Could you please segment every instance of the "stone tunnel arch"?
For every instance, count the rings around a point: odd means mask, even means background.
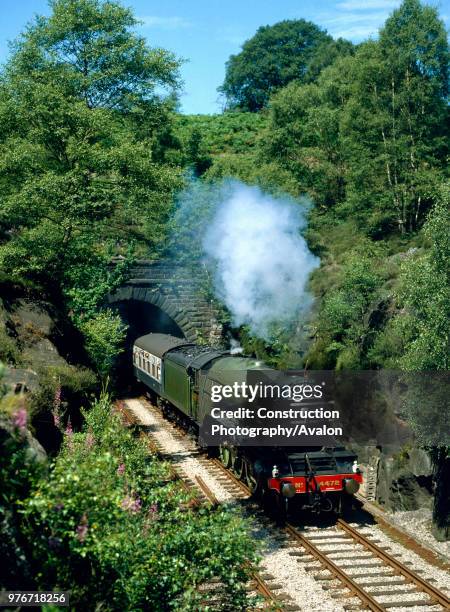
[[[140,335],[151,332],[170,333],[193,342],[202,342],[215,346],[222,344],[222,326],[218,318],[218,311],[211,300],[206,297],[202,272],[175,266],[165,262],[139,261],[130,271],[129,276],[125,283],[114,292],[108,296],[109,305],[119,312],[130,327],[128,340],[132,341]]]
[[[120,290],[114,294],[114,299],[109,301],[111,307],[120,314],[123,320],[129,327],[129,333],[133,336],[133,340],[137,337],[151,332],[166,333],[195,342],[197,338],[196,334],[191,332],[184,330],[180,320],[180,314],[171,312],[157,304],[157,299],[153,300],[146,298],[137,298],[133,295],[128,298],[128,291],[125,296],[123,290]]]

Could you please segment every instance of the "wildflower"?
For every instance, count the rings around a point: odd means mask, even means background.
[[[125,471],[125,465],[126,464],[122,463],[118,466],[117,470],[117,474],[119,475],[123,475]]]
[[[89,450],[92,448],[95,442],[95,438],[92,432],[88,432],[85,439],[86,448]]]
[[[23,408],[18,408],[20,409],[15,411],[13,415],[13,421],[14,425],[20,429],[24,429],[27,425],[27,411]]]
[[[121,504],[122,509],[130,512],[135,513],[140,512],[142,505],[142,501],[137,497],[135,498],[131,496],[127,495],[123,500]]]
[[[157,520],[159,515],[158,514],[158,507],[157,503],[153,503],[150,507],[148,511],[147,518],[153,521]]]
[[[81,518],[79,525],[76,528],[76,537],[81,543],[85,540],[88,530],[88,522],[86,514],[84,513]]]
[[[66,428],[65,433],[67,437],[67,444],[70,451],[73,451],[74,446],[73,441],[73,431],[71,423],[69,418]]]
[[[22,431],[26,428],[27,422],[27,412],[25,408],[21,408],[19,409],[13,413],[12,418],[13,425],[17,428]]]
[[[57,427],[61,426],[60,425],[60,418],[58,414],[59,413],[53,412],[52,413],[54,421],[54,425]]]
[[[55,411],[59,411],[61,404],[61,388],[59,385],[58,387],[55,391],[53,402],[53,406]]]
[[[66,430],[65,429],[65,434],[70,437],[73,435],[73,430],[70,419],[69,419],[67,423]]]

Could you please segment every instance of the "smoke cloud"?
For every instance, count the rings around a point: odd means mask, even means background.
[[[203,237],[203,248],[206,256],[216,264],[214,282],[217,295],[226,305],[232,314],[233,323],[236,327],[247,323],[253,334],[263,338],[269,338],[272,324],[288,324],[306,312],[311,305],[312,299],[306,288],[309,275],[319,264],[319,259],[310,252],[300,232],[306,225],[305,215],[309,207],[307,199],[296,203],[291,198],[269,196],[256,187],[250,187],[234,180],[222,188],[221,195],[216,201],[212,217]]]

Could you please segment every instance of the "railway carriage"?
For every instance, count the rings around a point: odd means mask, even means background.
[[[219,448],[218,453],[223,464],[245,482],[254,494],[261,497],[269,512],[283,520],[288,510],[308,509],[318,513],[333,511],[340,513],[350,504],[362,481],[362,475],[357,467],[357,456],[346,448],[293,447],[244,447],[225,445]],[[197,345],[186,340],[165,334],[150,333],[137,339],[133,347],[133,363],[135,377],[147,387],[156,399],[165,416],[198,433],[205,419],[210,418],[211,400],[211,389],[213,385],[226,385],[246,381],[248,376],[256,371],[268,369],[266,365],[255,359],[232,355],[228,352],[205,346]]]

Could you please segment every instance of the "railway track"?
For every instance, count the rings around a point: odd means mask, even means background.
[[[278,528],[260,512],[261,520],[271,523],[270,528],[276,531],[289,555],[296,558],[306,571],[313,573],[314,578],[344,610],[370,610],[378,612],[413,609],[425,612],[450,610],[450,600],[448,596],[419,575],[422,571],[410,567],[408,562],[402,562],[382,546],[377,546],[380,542],[340,518],[332,527],[303,529],[289,523],[283,528]],[[196,458],[234,499],[247,499],[251,496],[248,487],[216,459],[196,451]],[[182,478],[198,488],[208,502],[214,505],[220,502],[202,478],[195,478],[183,473]],[[158,410],[144,399],[146,410],[151,411],[156,419],[172,429],[172,434],[181,441],[186,440],[186,433],[175,425],[164,420]],[[254,577],[258,592],[263,593],[267,600],[277,601],[281,597],[259,577]],[[284,609],[300,609],[288,604]]]
[[[322,576],[316,572],[316,578],[320,581],[329,581],[331,577],[337,578],[347,591],[341,594],[342,599],[357,597],[366,609],[378,612],[384,612],[390,608],[415,607],[427,608],[439,606],[443,610],[450,610],[450,598],[432,584],[426,581],[415,571],[400,561],[340,517],[336,523],[337,530],[321,529],[307,535],[289,522],[284,529],[289,536],[303,548],[304,552],[296,551],[303,562],[310,563],[317,560],[328,573]],[[230,476],[236,487],[250,495],[248,487],[224,467],[218,459],[211,459],[212,463]],[[363,561],[354,567],[346,565],[342,566],[339,562],[353,561],[357,559]],[[382,580],[374,582],[374,578],[380,577],[380,570],[388,568],[388,573],[381,573]],[[401,600],[397,599],[384,600],[406,594],[408,599]],[[363,572],[355,574],[348,570],[361,568]],[[317,567],[307,565],[306,568],[315,571]],[[412,599],[408,596],[416,594],[421,596]],[[411,586],[412,590],[404,590],[406,586]],[[347,607],[353,610],[353,603]],[[333,548],[325,549],[331,544]],[[429,599],[423,599],[424,594]],[[351,557],[347,555],[354,553]]]
[[[185,490],[193,495],[193,506],[198,507],[206,504],[213,507],[219,506],[220,502],[214,493],[201,476],[197,474],[192,476],[187,473],[175,456],[171,456],[163,447],[157,439],[153,436],[151,431],[141,431],[140,435],[146,442],[149,449],[153,454],[157,454],[160,458],[170,462],[172,470],[172,478],[178,481]],[[251,580],[248,586],[248,593],[258,593],[263,599],[265,603],[263,608],[258,605],[254,610],[268,609],[272,612],[293,612],[298,609],[292,605],[285,607],[279,601],[280,595],[273,592],[274,577],[268,575],[264,576],[255,572],[251,572]],[[139,425],[137,417],[125,406],[121,406],[119,410],[127,425],[132,426]],[[159,413],[157,418],[163,420]],[[176,430],[176,434],[180,435],[179,430]],[[210,607],[212,602],[207,602]],[[214,584],[208,585],[214,588]]]

